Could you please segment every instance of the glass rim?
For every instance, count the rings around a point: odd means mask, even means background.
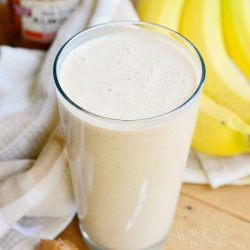
[[[178,111],[183,109],[194,100],[201,90],[205,80],[206,72],[205,64],[203,59],[199,51],[193,43],[187,38],[176,31],[165,26],[149,22],[139,21],[112,21],[91,26],[79,32],[67,40],[61,47],[57,53],[54,61],[53,68],[53,73],[54,81],[56,88],[59,92],[62,97],[72,106],[78,110],[93,118],[104,121],[109,122],[115,122],[130,123],[134,124],[140,122],[156,120],[164,118]],[[83,108],[73,101],[71,99],[63,90],[60,84],[59,80],[57,76],[57,67],[59,59],[61,54],[69,43],[75,39],[80,35],[90,30],[91,30],[108,26],[112,26],[113,25],[144,25],[156,27],[163,29],[167,31],[176,35],[189,45],[190,45],[198,57],[198,60],[201,67],[201,77],[194,92],[183,102],[178,106],[173,109],[166,112],[162,114],[150,117],[135,119],[120,119],[107,117],[93,113]]]

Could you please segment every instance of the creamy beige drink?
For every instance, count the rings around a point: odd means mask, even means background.
[[[181,184],[181,180],[187,157],[196,118],[198,101],[197,96],[187,101],[195,92],[201,79],[201,65],[189,49],[172,37],[156,31],[153,26],[148,29],[121,23],[94,28],[84,32],[76,37],[67,44],[61,53],[61,62],[56,64],[59,108],[67,146],[67,154],[69,158],[75,197],[81,226],[85,238],[95,244],[101,249],[124,250],[157,249],[168,234],[174,214]]]

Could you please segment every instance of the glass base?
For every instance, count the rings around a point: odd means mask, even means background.
[[[158,243],[155,244],[149,247],[141,249],[109,249],[105,247],[101,246],[93,241],[89,236],[84,230],[80,223],[79,225],[80,231],[86,244],[89,249],[94,250],[163,250],[166,244],[166,239],[163,240]]]

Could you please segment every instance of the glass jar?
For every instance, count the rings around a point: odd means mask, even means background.
[[[13,46],[18,46],[30,48],[47,49],[55,37],[56,33],[59,28],[76,6],[80,0],[43,0],[45,1],[37,0],[9,0],[10,16],[10,24],[9,28],[10,30],[10,44]]]
[[[5,0],[0,0],[0,45],[3,44],[8,44],[7,30],[8,20],[8,14],[7,1]]]

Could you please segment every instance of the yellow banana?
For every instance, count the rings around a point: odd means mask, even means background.
[[[155,1],[147,0],[139,0],[137,6],[137,11],[139,16],[142,21],[145,21],[154,23],[159,24],[177,31],[179,30],[179,22],[183,7],[185,0],[153,0]]]
[[[237,154],[250,151],[250,148],[248,144],[248,136],[250,133],[250,127],[240,119],[237,115],[227,108],[215,102],[207,96],[203,94],[201,98],[201,104],[196,127],[193,138],[192,145],[196,150],[206,153],[215,155],[226,156]],[[139,15],[143,20],[157,23],[178,31],[180,31],[180,24],[183,13],[184,0],[167,0],[163,1],[157,0],[156,1],[140,0],[138,4],[138,9]],[[193,26],[197,25],[200,20],[193,20],[193,15],[200,10],[197,8],[196,12],[193,11],[188,18],[190,18]],[[227,56],[225,49],[224,50],[224,60],[230,60]],[[216,76],[217,82],[224,78]],[[241,79],[242,84],[248,86],[245,83],[244,79]],[[193,34],[189,37],[192,42],[193,40]],[[213,81],[213,76],[208,80]],[[216,74],[217,70],[212,69]],[[235,88],[238,83],[236,82],[234,86]],[[236,78],[241,78],[238,74]],[[215,0],[207,0],[212,2]],[[214,46],[212,42],[210,46]],[[240,94],[236,92],[239,96],[241,98]],[[233,67],[230,63],[230,68]],[[210,85],[210,82],[205,83]],[[203,44],[205,41],[203,38]],[[230,84],[228,88],[230,89]]]
[[[244,122],[234,113],[225,107],[221,106],[205,95],[202,95],[200,102],[200,108],[197,121],[196,127],[193,138],[192,143],[193,148],[204,153],[220,156],[226,156],[239,154],[245,152],[250,152],[249,137],[250,139],[250,126]]]
[[[224,35],[226,46],[230,55],[235,61],[247,78],[250,80],[250,13],[250,0],[222,0],[222,18]]]
[[[245,121],[250,124],[250,85],[248,85],[246,80],[235,65],[233,64],[231,59],[228,55],[225,47],[222,33],[221,14],[221,1],[215,0],[187,0],[185,3],[182,14],[180,29],[181,33],[191,40],[199,49],[205,61],[207,72],[207,78],[204,87],[204,91],[206,94],[217,102],[229,108]]]

